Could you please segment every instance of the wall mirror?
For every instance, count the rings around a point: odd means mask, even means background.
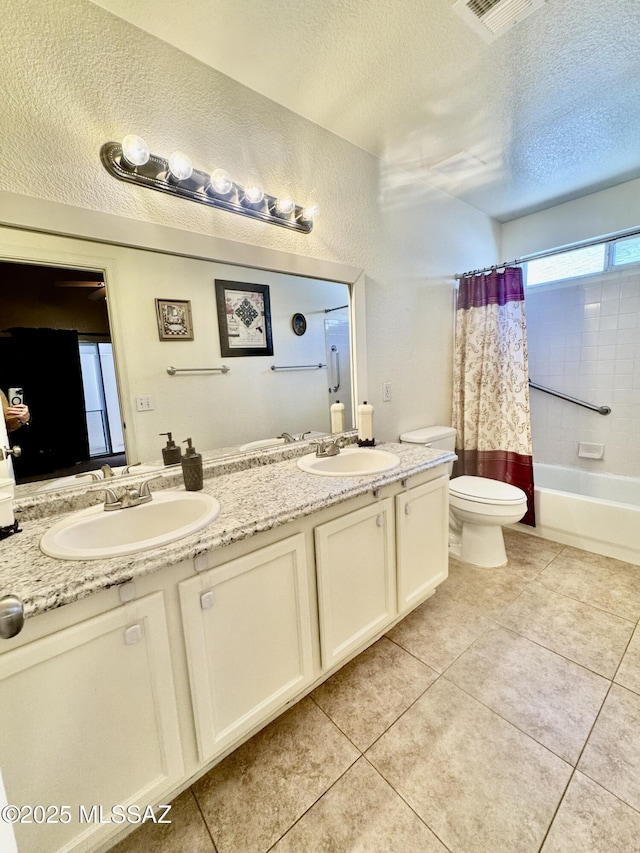
[[[355,338],[353,284],[289,272],[228,263],[190,254],[164,253],[131,246],[90,244],[74,238],[12,230],[10,236],[24,244],[17,253],[0,246],[0,289],[4,305],[15,290],[21,294],[0,328],[0,387],[20,381],[38,429],[50,439],[73,418],[84,447],[68,452],[68,441],[48,441],[28,458],[30,438],[23,429],[22,437],[27,465],[16,465],[17,496],[90,483],[84,478],[75,483],[75,475],[108,464],[120,472],[125,464],[161,465],[162,433],[171,432],[177,444],[190,437],[200,451],[229,456],[264,444],[284,433],[330,432],[329,406],[335,399],[345,403],[345,429],[352,428],[355,365],[352,353]],[[274,353],[269,357],[221,358],[217,319],[215,281],[220,279],[269,287]],[[164,340],[159,334],[155,299],[190,301],[194,340]],[[31,393],[29,377],[14,370],[35,338],[31,375],[37,374],[37,363],[51,365],[57,381],[48,380],[48,398]],[[52,326],[71,333],[67,348],[76,347],[80,379],[48,356]],[[279,253],[278,265],[299,267],[301,259]],[[298,335],[291,320],[298,313],[306,318],[305,334]],[[102,381],[89,389],[90,405],[82,385],[84,376]],[[65,454],[55,460],[52,446],[65,444]],[[38,289],[38,298],[28,298],[28,288]],[[225,374],[214,370],[224,363],[230,369]],[[78,411],[78,394],[85,394]]]

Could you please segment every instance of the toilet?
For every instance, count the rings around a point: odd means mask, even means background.
[[[484,477],[463,475],[450,480],[449,489],[450,520],[449,527],[449,552],[463,561],[484,568],[493,568],[506,565],[507,560],[502,527],[520,521],[527,511],[527,499],[524,491],[515,486]],[[399,438],[402,443],[418,444],[436,449],[455,451],[456,429],[444,426],[432,426],[403,433]],[[451,462],[448,467],[450,476],[454,467]]]

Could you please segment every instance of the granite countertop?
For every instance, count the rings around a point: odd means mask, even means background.
[[[21,532],[0,541],[0,594],[13,594],[22,600],[26,617],[68,604],[111,586],[128,582],[140,576],[200,555],[294,520],[455,459],[454,453],[404,444],[387,443],[378,446],[397,454],[401,460],[398,468],[375,475],[351,477],[324,477],[305,473],[299,469],[295,458],[275,460],[240,470],[232,470],[233,466],[205,471],[204,490],[221,502],[220,515],[207,527],[185,538],[155,549],[104,560],[66,561],[48,557],[40,551],[39,541],[45,531],[66,512],[87,506],[87,502],[71,503],[68,497],[55,509],[56,515],[43,515],[41,500],[39,513],[26,500],[23,515],[20,501],[16,501],[16,517],[20,521]],[[171,488],[184,489],[181,479],[168,477]],[[91,502],[97,502],[99,492],[93,492]]]

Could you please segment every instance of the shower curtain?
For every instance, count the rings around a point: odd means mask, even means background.
[[[457,305],[452,426],[457,430],[456,451],[458,458],[452,476],[475,475],[498,480],[517,486],[527,494],[528,510],[522,521],[535,527],[532,446],[531,434],[526,327],[522,270],[517,267],[507,267],[502,271],[494,270],[485,274],[471,274],[463,276],[460,282]]]

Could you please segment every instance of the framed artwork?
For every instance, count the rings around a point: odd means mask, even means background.
[[[265,285],[242,283],[230,281],[216,280],[215,285],[221,353],[221,357],[248,356],[273,356],[273,350],[269,287]]]
[[[300,313],[295,313],[292,318],[292,328],[294,332],[298,336],[302,336],[306,331],[307,327],[307,323],[306,319],[304,315]]]
[[[160,340],[194,340],[190,300],[173,300],[155,299],[159,336]]]

